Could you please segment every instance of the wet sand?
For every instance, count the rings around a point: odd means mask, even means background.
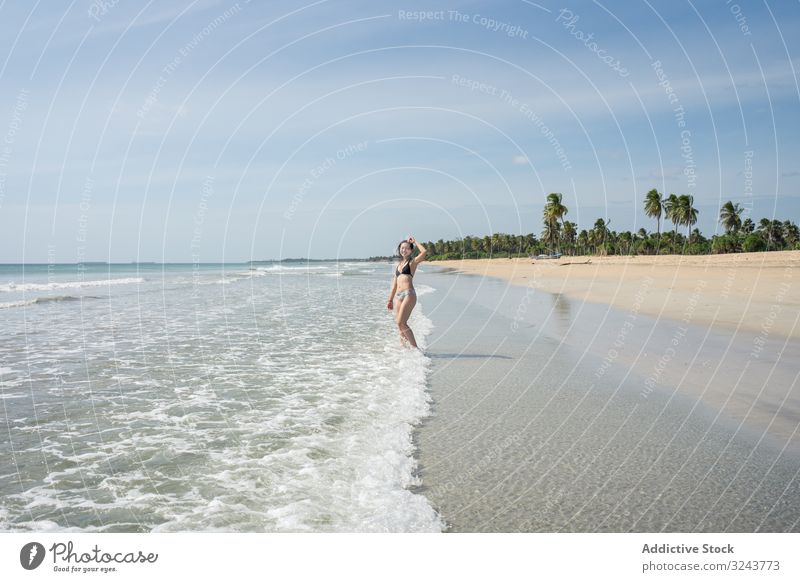
[[[646,315],[642,300],[622,310],[496,279],[443,270],[436,262],[422,266],[419,281],[438,290],[419,299],[421,307],[436,326],[428,339],[432,367],[430,379],[433,413],[415,432],[423,492],[443,515],[451,531],[660,531],[709,532],[800,531],[800,390],[798,386],[800,342],[773,334],[765,338],[757,357],[752,355],[754,334],[706,324],[697,316],[688,322]]]

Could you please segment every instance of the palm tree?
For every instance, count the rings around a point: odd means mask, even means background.
[[[592,253],[595,254],[597,253],[597,234],[594,229],[590,229],[587,234],[587,245],[592,248]]]
[[[549,233],[557,232],[560,230],[559,226],[563,226],[563,217],[568,211],[567,207],[562,204],[562,194],[558,193],[552,193],[547,196],[547,202],[544,208],[543,215],[545,224]],[[562,221],[561,225],[557,222],[560,220]],[[558,240],[557,236],[554,240]],[[544,235],[542,238],[545,239]]]
[[[622,246],[623,245],[625,249],[625,254],[630,254],[632,245],[633,244],[634,236],[630,231],[625,231],[619,234],[618,240]]]
[[[676,237],[679,223],[678,217],[680,213],[679,208],[679,199],[675,194],[671,194],[664,202],[665,217],[673,222],[675,225],[674,237]]]
[[[783,228],[783,224],[778,220],[769,221],[768,232],[769,230],[769,238],[771,242],[775,249],[781,249],[784,245]]]
[[[793,249],[800,238],[800,230],[796,224],[789,220],[785,220],[782,226],[783,230],[783,237],[786,243],[790,245]]]
[[[577,244],[581,255],[586,254],[586,247],[589,246],[589,234],[585,229],[580,231],[577,238]]]
[[[603,218],[598,218],[592,230],[594,234],[594,240],[596,247],[598,244],[603,246],[603,254],[605,254],[605,244],[608,234],[608,230],[607,226],[611,222],[605,222]]]
[[[513,237],[507,234],[501,232],[500,238],[502,247],[506,253],[511,253],[512,249],[512,239]]]
[[[562,237],[565,243],[569,248],[573,248],[576,240],[577,232],[577,225],[574,223],[569,221],[565,221],[563,227],[563,233]],[[574,252],[570,253],[570,254],[574,255]]]
[[[769,244],[769,233],[770,221],[766,218],[762,218],[759,222],[756,231],[763,237],[765,241]]]
[[[547,198],[547,204],[546,206],[550,208],[550,212],[554,218],[561,221],[563,226],[563,216],[568,213],[568,208],[562,204],[562,193],[550,193]]]
[[[634,241],[641,241],[636,246],[636,253],[638,254],[644,249],[649,255],[650,249],[650,245],[649,236],[645,228],[640,228],[637,232],[634,237]]]
[[[469,251],[475,254],[476,260],[480,255],[481,239],[474,237],[469,237]]]
[[[782,245],[778,242],[782,243],[783,226],[778,220],[772,221],[767,218],[762,218],[759,222],[758,231],[767,244],[767,250],[772,250]]]
[[[657,230],[659,241],[660,239],[660,220],[665,209],[665,201],[661,193],[659,193],[656,189],[652,189],[646,194],[645,201],[645,212],[648,217],[657,219]]]
[[[491,236],[491,242],[493,253],[499,253],[501,250],[501,242],[499,233],[493,233]]]
[[[738,203],[734,204],[730,201],[728,201],[721,207],[719,221],[725,229],[726,234],[732,232],[736,234],[742,226],[741,215],[744,209]]]
[[[530,233],[525,236],[525,243],[526,253],[532,253],[537,242],[534,233]]]
[[[552,250],[553,243],[558,241],[559,235],[559,231],[560,227],[559,223],[551,220],[544,220],[543,227],[541,239],[545,242],[549,244]]]
[[[693,196],[689,195],[681,195],[679,198],[679,209],[680,207],[679,217],[681,224],[687,225],[687,239],[690,239],[691,226],[697,222],[698,211],[693,206]]]

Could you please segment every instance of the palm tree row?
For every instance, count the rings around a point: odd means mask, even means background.
[[[657,219],[657,226],[658,236],[660,239],[660,223],[662,215],[669,220],[675,225],[675,234],[677,234],[678,226],[687,225],[687,237],[690,236],[691,226],[697,222],[698,210],[693,207],[693,196],[689,195],[684,195],[676,196],[674,193],[665,199],[656,189],[652,189],[646,194],[644,208],[646,216]]]
[[[695,208],[692,195],[671,195],[666,198],[654,188],[645,195],[644,210],[647,216],[656,219],[657,232],[649,234],[643,227],[634,233],[629,231],[617,232],[609,229],[610,221],[598,218],[592,228],[578,231],[577,224],[563,219],[568,213],[561,193],[548,194],[543,211],[543,225],[540,239],[533,234],[517,235],[498,233],[482,237],[468,236],[451,241],[425,242],[429,260],[463,258],[522,257],[558,251],[568,255],[701,254],[800,249],[800,231],[794,222],[763,218],[757,225],[749,218],[742,219],[744,211],[740,204],[728,201],[720,208],[719,221],[726,233],[706,239],[697,228],[691,229],[697,223],[699,211]],[[661,233],[662,219],[673,223],[674,228],[671,232]],[[687,227],[685,236],[677,231],[681,225]]]

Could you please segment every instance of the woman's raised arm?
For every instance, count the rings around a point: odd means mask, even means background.
[[[424,261],[427,255],[427,250],[421,242],[417,241],[412,237],[409,237],[411,243],[412,242],[419,248],[420,252],[414,260],[414,264],[418,264],[423,261]]]

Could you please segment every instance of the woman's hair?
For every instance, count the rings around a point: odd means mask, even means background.
[[[410,245],[411,250],[413,254],[413,252],[415,248],[415,245],[407,240],[402,240],[397,246],[397,255],[400,256],[400,248],[403,243]]]

